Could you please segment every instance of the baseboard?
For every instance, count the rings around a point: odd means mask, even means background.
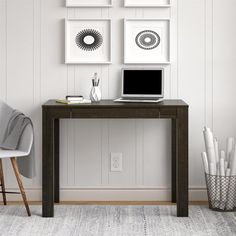
[[[169,189],[61,189],[60,193],[60,197],[61,201],[171,201],[171,193]],[[202,188],[189,189],[189,201],[207,201],[207,196],[206,189]],[[26,191],[28,200],[31,201],[41,201],[41,189],[27,189]],[[6,198],[10,201],[20,201],[22,196],[9,194]],[[8,191],[17,191],[17,189],[8,189]]]

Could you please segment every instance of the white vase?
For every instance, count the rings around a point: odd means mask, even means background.
[[[90,93],[90,98],[92,102],[97,102],[101,101],[101,92],[99,87],[97,86],[93,86]]]

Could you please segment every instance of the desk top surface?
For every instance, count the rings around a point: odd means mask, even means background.
[[[41,106],[44,108],[75,108],[73,109],[80,108],[144,108],[173,107],[188,107],[188,104],[186,103],[182,100],[164,100],[160,102],[156,103],[129,103],[115,102],[112,100],[103,100],[99,102],[95,103],[87,104],[68,104],[70,105],[58,103],[57,104],[56,100],[49,100]]]

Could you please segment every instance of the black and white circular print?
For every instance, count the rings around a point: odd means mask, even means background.
[[[94,29],[85,29],[81,31],[76,35],[75,41],[77,46],[81,49],[85,51],[94,51],[98,49],[103,43],[103,38],[102,34],[98,31]]]
[[[155,31],[149,30],[144,30],[137,34],[135,41],[138,47],[145,50],[151,50],[157,48],[159,45],[161,40],[159,34],[158,35]]]

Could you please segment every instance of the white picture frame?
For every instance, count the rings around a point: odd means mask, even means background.
[[[166,64],[170,64],[170,19],[124,19],[124,64],[160,64],[164,65]]]
[[[99,7],[108,8],[113,6],[113,0],[66,0],[66,7],[79,7],[84,8],[82,7],[87,8],[95,8]]]
[[[65,63],[68,64],[112,64],[112,51],[111,53],[112,45],[112,23],[111,19],[69,19],[65,21]]]
[[[124,6],[132,8],[132,7],[139,8],[137,7],[146,8],[151,8],[155,7],[162,8],[167,8],[171,7],[171,0],[124,0]]]

